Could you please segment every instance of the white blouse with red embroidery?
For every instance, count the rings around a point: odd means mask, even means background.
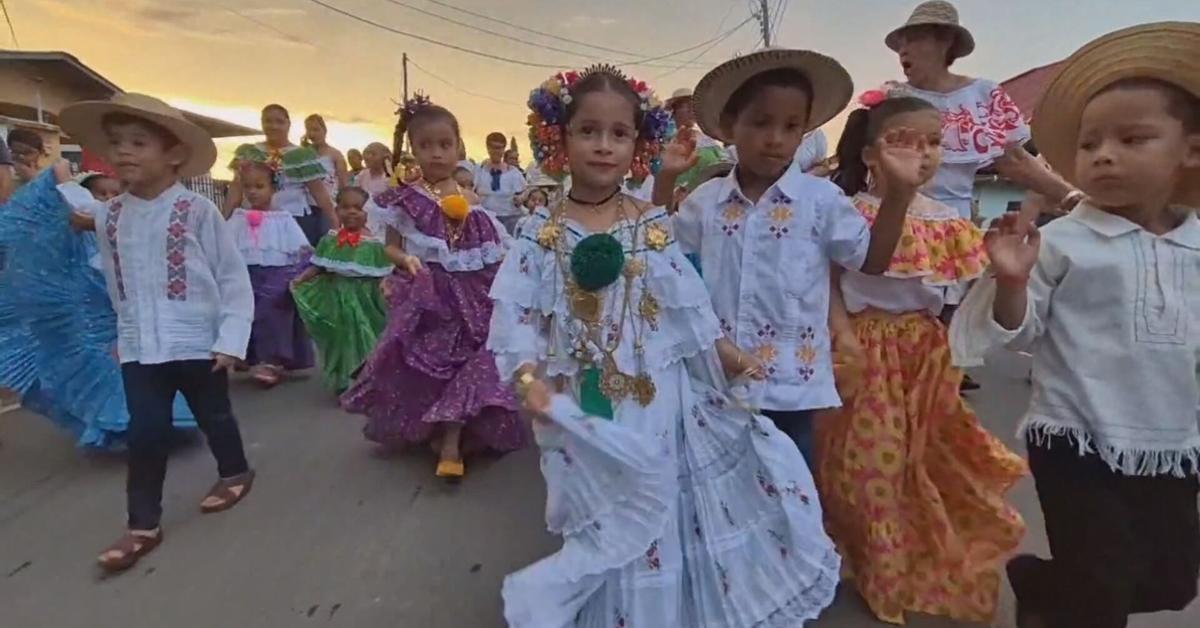
[[[983,79],[974,79],[970,84],[953,91],[944,93],[922,90],[903,83],[888,83],[884,88],[891,96],[904,95],[917,97],[932,103],[941,113],[943,122],[942,163],[936,176],[922,192],[927,196],[955,208],[962,217],[969,218],[976,173],[1004,154],[1009,147],[1022,145],[1030,139],[1030,130],[1019,108],[999,84]]]
[[[110,297],[118,317],[118,352],[120,361],[153,364],[183,360],[211,359],[215,352],[244,359],[254,314],[254,298],[246,266],[229,227],[214,203],[177,183],[152,201],[124,193],[96,210],[97,238]]]

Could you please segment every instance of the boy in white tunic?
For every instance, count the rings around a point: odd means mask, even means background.
[[[994,275],[972,290],[952,325],[952,344],[961,364],[971,364],[996,344],[1034,353],[1033,398],[1022,429],[1046,524],[1052,560],[1018,556],[1007,567],[1018,602],[1018,627],[1122,628],[1131,614],[1183,609],[1195,598],[1200,570],[1200,521],[1197,510],[1200,427],[1197,423],[1197,356],[1200,349],[1200,225],[1194,213],[1200,202],[1200,29],[1195,22],[1149,24],[1108,34],[1075,53],[1047,91],[1034,121],[1034,140],[1054,169],[1068,174],[1087,196],[1071,213],[1039,230],[1010,214],[987,235]]]
[[[112,572],[127,569],[162,542],[161,505],[170,440],[172,400],[178,391],[187,399],[216,459],[220,478],[200,505],[203,512],[218,512],[232,507],[249,492],[255,475],[246,461],[241,436],[229,400],[227,371],[246,354],[255,303],[246,267],[218,209],[208,199],[185,189],[178,179],[207,172],[215,161],[217,151],[208,133],[159,100],[138,94],[119,94],[110,101],[80,102],[61,111],[61,126],[86,149],[107,155],[128,191],[96,209],[93,226],[98,226],[100,255],[111,299],[118,316],[118,351],[130,415],[127,489],[129,530],[98,558],[101,567]]]

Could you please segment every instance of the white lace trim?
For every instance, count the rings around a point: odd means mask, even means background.
[[[304,254],[312,250],[304,233],[291,214],[283,211],[268,211],[262,212],[263,219],[256,232],[251,229],[247,216],[249,210],[238,208],[227,221],[233,232],[235,243],[246,264],[252,266],[280,267],[293,265],[302,261]]]
[[[452,250],[444,239],[427,235],[416,228],[411,218],[402,211],[394,211],[388,225],[405,238],[404,247],[406,252],[419,258],[422,262],[439,264],[449,272],[468,272],[480,270],[503,260],[507,247],[500,243],[484,242],[475,248],[460,250]],[[471,211],[483,211],[477,209]]]
[[[351,277],[385,277],[391,275],[394,269],[390,266],[377,267],[346,261],[340,261],[322,257],[312,257],[312,264],[340,275]]]

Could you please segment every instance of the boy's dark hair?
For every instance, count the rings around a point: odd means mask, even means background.
[[[589,72],[570,88],[572,99],[565,109],[564,125],[568,124],[578,111],[584,96],[590,93],[611,92],[619,95],[630,103],[633,114],[632,124],[634,129],[641,130],[645,113],[641,110],[641,99],[629,84],[627,79],[615,71],[611,71],[604,69],[597,69]]]
[[[347,186],[342,188],[341,188],[336,196],[335,202],[339,205],[343,202],[347,194],[354,194],[359,196],[364,206],[370,197],[366,190],[357,186]]]
[[[503,133],[497,132],[492,132],[487,135],[485,142],[487,146],[497,145],[498,144],[506,146],[508,145],[508,138]]]
[[[720,114],[720,123],[723,127],[732,125],[737,118],[749,105],[756,98],[768,87],[792,88],[802,91],[808,100],[810,109],[813,98],[814,90],[811,81],[807,75],[798,70],[790,68],[779,68],[754,75],[741,84],[731,95],[725,104]]]
[[[863,150],[876,141],[887,120],[899,114],[921,111],[938,111],[931,103],[919,98],[906,96],[889,98],[870,109],[857,109],[850,114],[836,149],[838,167],[831,178],[848,196],[852,196],[866,189],[868,169],[862,157]]]
[[[10,147],[15,143],[19,143],[41,152],[44,151],[44,143],[41,135],[34,131],[27,129],[18,127],[10,130],[7,137],[7,142]]]
[[[1117,81],[1105,87],[1095,94],[1092,99],[1104,94],[1115,91],[1148,89],[1160,92],[1167,100],[1167,112],[1174,118],[1180,121],[1183,125],[1185,132],[1189,134],[1200,133],[1200,96],[1191,93],[1179,86],[1164,80],[1152,78],[1135,77]]]
[[[262,110],[261,115],[265,116],[268,112],[274,111],[281,114],[286,119],[290,121],[290,115],[287,109],[281,105],[272,103],[265,106]]]
[[[101,121],[102,126],[106,132],[115,126],[121,126],[132,125],[137,126],[149,132],[159,138],[163,143],[165,149],[170,149],[181,144],[180,139],[168,129],[148,119],[127,113],[113,112],[104,115]]]

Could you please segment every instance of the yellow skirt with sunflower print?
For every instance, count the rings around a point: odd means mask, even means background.
[[[1006,492],[1028,471],[1024,460],[984,429],[958,393],[963,373],[952,365],[946,329],[939,321],[924,312],[896,315],[869,310],[852,318],[867,359],[857,391],[840,411],[827,414],[817,423],[817,481],[828,531],[837,544],[849,573],[875,615],[882,621],[903,625],[905,610],[944,616],[964,621],[988,621],[995,612],[1001,580],[999,570],[1007,556],[1015,550],[1026,528],[1020,514],[1004,500]]]

